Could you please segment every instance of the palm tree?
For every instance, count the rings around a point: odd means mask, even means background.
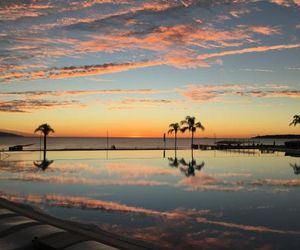
[[[300,124],[300,115],[294,115],[293,120],[289,125],[291,126],[292,125],[297,126],[295,125]]]
[[[183,125],[185,126],[180,129],[182,133],[185,133],[186,130],[188,130],[190,131],[192,136],[191,137],[191,147],[193,150],[194,133],[196,132],[197,128],[201,128],[199,129],[203,130],[205,129],[203,125],[199,122],[196,123],[196,117],[186,116],[185,120],[181,121],[181,125]]]
[[[174,131],[175,143],[175,153],[177,149],[177,134],[180,129],[180,127],[178,123],[173,123],[169,125],[169,129],[170,128],[168,132],[168,134],[172,134]]]
[[[46,139],[48,135],[52,132],[52,133],[56,132],[51,128],[51,126],[47,124],[43,124],[41,125],[37,128],[36,128],[34,132],[37,133],[35,132],[41,131],[39,132],[43,133],[44,137],[44,152],[43,159],[45,162],[46,158]]]

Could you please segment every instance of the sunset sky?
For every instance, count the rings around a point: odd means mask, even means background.
[[[108,129],[111,136],[135,136],[160,137],[168,128],[168,124],[181,120],[187,115],[195,116],[207,129],[200,133],[196,136],[214,137],[244,137],[267,134],[299,133],[299,127],[288,126],[294,114],[299,114],[300,102],[300,0],[271,0],[267,1],[249,0],[176,0],[172,1],[138,0],[66,0],[11,0],[0,2],[0,128],[32,133],[39,124],[47,122],[56,130],[55,136],[105,136]]]

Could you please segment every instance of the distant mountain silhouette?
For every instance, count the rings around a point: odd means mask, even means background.
[[[8,136],[13,136],[15,135],[21,137],[36,137],[38,136],[32,133],[30,133],[14,130],[4,129],[0,128],[0,133],[13,134]]]
[[[257,138],[262,139],[262,138],[266,139],[270,139],[268,138],[273,139],[300,139],[300,135],[298,134],[299,135],[295,134],[284,134],[282,135],[267,135],[252,137],[252,139],[259,139]]]
[[[22,136],[17,134],[4,132],[0,132],[0,137],[24,137]]]

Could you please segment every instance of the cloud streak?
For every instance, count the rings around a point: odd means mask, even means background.
[[[30,72],[14,72],[4,75],[0,76],[1,81],[22,80],[26,80],[49,79],[60,79],[73,77],[88,76],[94,75],[109,74],[111,73],[127,71],[131,69],[135,69],[156,66],[164,63],[161,61],[147,61],[143,62],[135,62],[115,64],[114,63],[98,65],[87,65],[80,67],[71,66],[71,67],[56,68],[45,70],[36,71]]]
[[[62,101],[46,100],[38,99],[40,100],[32,99],[29,99],[25,100],[19,100],[1,101],[0,99],[0,112],[13,113],[24,113],[38,110],[49,109],[57,108],[76,107],[83,107],[83,103],[82,105],[79,101],[74,100],[68,101]]]
[[[5,82],[20,80],[56,79],[61,79],[75,77],[89,76],[107,74],[126,71],[134,69],[145,68],[163,65],[172,65],[178,67],[208,67],[209,65],[206,60],[213,58],[243,54],[248,53],[259,53],[278,50],[300,48],[300,44],[288,44],[284,45],[264,46],[225,51],[214,53],[209,53],[198,55],[196,58],[191,54],[184,51],[174,53],[173,55],[165,55],[165,58],[156,60],[135,62],[113,63],[98,65],[73,66],[69,67],[56,68],[34,71],[13,71],[0,75],[0,81]]]
[[[37,91],[39,90],[34,91],[30,91],[8,92],[0,92],[0,96],[19,96],[29,98],[53,97],[75,96],[94,95],[101,94],[99,95],[114,94],[153,94],[161,92],[159,90],[149,89],[104,89],[102,90],[80,90],[58,91]]]
[[[300,187],[300,180],[298,179],[263,179],[259,180],[256,180],[252,182],[252,185],[257,186],[275,186],[292,187]]]
[[[208,210],[176,210],[163,212],[155,210],[139,207],[131,206],[116,202],[110,201],[98,200],[90,198],[77,196],[66,196],[55,194],[41,195],[33,194],[23,195],[17,194],[0,193],[1,197],[12,201],[19,202],[24,202],[36,204],[42,204],[50,206],[69,208],[86,209],[119,213],[130,213],[164,218],[170,220],[187,219],[193,216],[201,216],[208,213]]]
[[[226,85],[190,85],[183,89],[178,89],[178,92],[183,96],[192,101],[199,102],[218,100],[227,96],[236,96],[258,98],[300,98],[300,90],[289,90],[288,86],[282,85],[233,85],[230,84]]]
[[[217,57],[223,57],[227,56],[244,54],[249,53],[258,53],[277,50],[291,49],[300,48],[300,44],[298,43],[296,44],[285,44],[269,46],[263,46],[247,48],[237,50],[221,51],[223,52],[211,53],[203,54],[198,56],[198,59],[203,60],[204,60]]]
[[[201,218],[198,218],[197,221],[201,223],[205,223],[215,225],[224,227],[229,228],[239,229],[245,231],[249,231],[261,233],[268,233],[283,234],[287,234],[300,235],[300,232],[296,231],[283,230],[275,229],[263,226],[256,226],[239,224],[221,221],[214,221]]]

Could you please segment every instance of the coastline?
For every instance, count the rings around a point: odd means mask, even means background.
[[[138,148],[134,147],[136,148],[118,148],[114,149],[98,148],[70,148],[52,149],[47,149],[47,152],[54,151],[151,151],[155,150],[159,151],[164,150],[173,150],[175,149],[170,147],[166,148]],[[0,152],[38,152],[41,150],[39,149],[25,149],[21,151],[14,151],[4,150]],[[177,152],[179,150],[188,150],[191,148],[177,148]]]

